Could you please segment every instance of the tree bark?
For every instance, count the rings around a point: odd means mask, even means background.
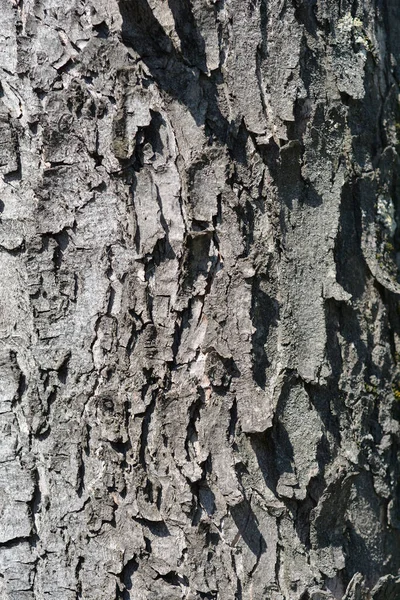
[[[1,173],[0,410],[0,598],[6,600],[259,600],[397,600],[400,596],[400,371],[400,227],[399,146],[400,4],[389,0],[0,0],[0,169]]]

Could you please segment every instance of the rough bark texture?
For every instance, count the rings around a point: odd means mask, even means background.
[[[234,600],[398,600],[400,596],[400,433],[400,313],[399,292],[400,208],[399,149],[400,7],[394,0],[0,0],[0,165],[1,177],[0,406],[0,598],[10,600]]]

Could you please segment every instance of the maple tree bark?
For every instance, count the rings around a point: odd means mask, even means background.
[[[7,600],[177,600],[181,599],[256,600],[397,600],[400,596],[400,431],[400,303],[399,154],[400,6],[393,0],[0,0],[0,211],[0,255],[2,279],[0,294],[0,500],[0,598]]]

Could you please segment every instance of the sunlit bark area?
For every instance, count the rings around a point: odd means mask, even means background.
[[[400,4],[393,0],[0,0],[0,340],[0,600],[398,600],[400,596],[400,225],[399,149]]]

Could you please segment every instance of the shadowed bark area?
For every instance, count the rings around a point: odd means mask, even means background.
[[[0,600],[397,600],[400,596],[400,226],[399,152],[400,8],[391,1],[181,0],[0,0],[0,256],[2,279],[0,294]]]

